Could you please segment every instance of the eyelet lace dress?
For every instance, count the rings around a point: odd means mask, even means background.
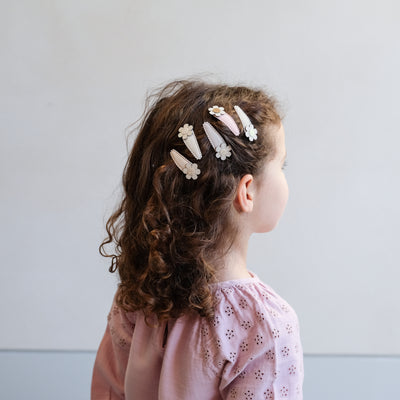
[[[214,319],[210,320],[193,313],[158,325],[156,319],[150,320],[151,326],[146,325],[142,312],[126,313],[117,306],[114,298],[105,332],[97,352],[93,370],[91,393],[91,400],[114,400],[118,399],[135,400],[207,400],[228,399],[245,400],[274,399],[303,400],[302,386],[304,377],[303,356],[298,317],[293,308],[269,286],[252,273],[252,278],[220,282],[212,285],[213,292],[217,299],[217,306]]]

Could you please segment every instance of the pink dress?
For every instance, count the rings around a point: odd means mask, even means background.
[[[157,326],[155,318],[152,322],[154,327],[146,326],[142,312],[126,313],[115,304],[115,298],[109,314],[107,327],[96,356],[93,371],[91,390],[91,400],[119,399],[136,400],[196,400],[231,399],[242,400],[275,399],[301,399],[304,374],[303,363],[303,352],[300,335],[298,318],[293,308],[270,287],[253,274],[252,278],[221,282],[211,285],[218,302],[213,321],[192,313]]]

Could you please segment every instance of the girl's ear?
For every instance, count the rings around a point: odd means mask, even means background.
[[[254,179],[251,174],[245,174],[241,179],[238,185],[237,192],[233,203],[235,208],[239,213],[244,212],[251,212],[253,209],[253,200],[254,192],[253,194],[254,185],[253,183]]]

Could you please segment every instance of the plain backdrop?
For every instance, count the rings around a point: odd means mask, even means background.
[[[1,247],[0,292],[1,312],[0,349],[97,350],[119,277],[108,272],[109,263],[97,250],[106,233],[104,224],[120,198],[122,171],[135,135],[128,140],[128,126],[141,116],[147,91],[173,79],[201,74],[217,82],[262,86],[279,99],[284,110],[288,167],[289,201],[285,212],[275,231],[251,236],[247,265],[292,305],[298,315],[305,354],[400,355],[399,254],[400,197],[399,176],[400,2],[388,0],[286,1],[148,1],[136,0],[34,1],[1,2],[0,25],[0,107]]]

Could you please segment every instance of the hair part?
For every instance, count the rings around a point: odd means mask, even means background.
[[[232,206],[239,180],[246,174],[252,174],[256,182],[266,163],[276,157],[275,131],[283,119],[279,113],[277,100],[261,89],[208,83],[195,79],[173,81],[148,96],[136,139],[125,166],[122,179],[124,194],[120,204],[108,220],[106,226],[108,236],[99,247],[100,254],[105,257],[112,257],[110,272],[118,271],[120,279],[116,301],[118,305],[126,311],[142,310],[147,317],[155,314],[159,320],[176,318],[187,312],[196,312],[205,317],[213,317],[214,301],[209,284],[215,282],[218,264],[232,245],[240,229],[232,217]],[[173,147],[190,160],[194,158],[178,134],[178,130],[186,123],[192,125],[203,156],[201,160],[197,160],[201,173],[196,180],[187,179],[170,157],[170,151]],[[233,107],[237,104],[247,114],[258,132],[258,139],[252,142],[242,133],[237,137],[220,121],[208,113],[208,108],[219,104],[232,116],[239,127],[241,123]],[[204,131],[202,125],[206,120],[213,125],[232,149],[232,156],[223,161],[215,157],[215,152]],[[116,254],[103,253],[105,244],[114,242]]]

